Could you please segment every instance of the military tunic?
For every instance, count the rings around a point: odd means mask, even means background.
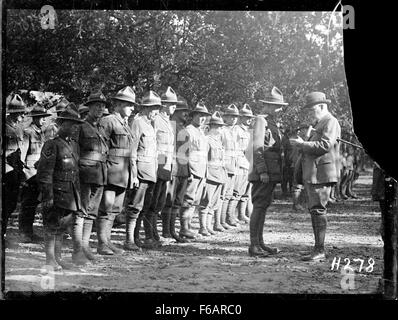
[[[37,127],[33,122],[29,127],[24,130],[24,144],[22,156],[25,163],[25,167],[24,171],[27,179],[21,193],[21,209],[19,217],[19,230],[28,235],[33,235],[33,225],[36,207],[39,203],[38,199],[39,191],[36,178],[37,166],[44,143],[44,134],[41,129]]]
[[[94,220],[97,217],[99,205],[103,194],[103,187],[107,182],[107,158],[109,149],[107,143],[104,130],[89,114],[86,121],[78,127],[77,134],[80,151],[79,169],[80,175],[82,206],[87,218]]]
[[[3,223],[2,224],[2,232],[5,236],[9,216],[16,208],[18,200],[19,188],[21,183],[24,179],[23,167],[23,163],[21,159],[21,150],[23,146],[23,133],[22,129],[19,125],[10,123],[9,121],[6,121],[5,130],[5,173],[3,181],[3,189],[5,194],[4,209],[2,212]]]
[[[207,213],[212,213],[217,210],[220,204],[220,198],[222,186],[227,179],[227,173],[225,167],[225,157],[224,150],[222,142],[220,135],[213,135],[211,134],[207,136],[208,142],[208,162],[207,169],[206,182],[200,204],[202,214]]]
[[[205,182],[207,166],[207,157],[208,151],[207,138],[199,127],[190,124],[185,128],[186,137],[185,144],[180,147],[187,155],[189,177],[188,177],[186,190],[183,199],[182,207],[189,207],[199,204]]]
[[[248,173],[250,165],[247,157],[246,152],[249,146],[250,137],[250,133],[247,126],[241,124],[236,126],[236,140],[237,138],[236,150],[237,166],[235,182],[234,187],[234,198],[239,201],[245,193],[247,188],[248,182]]]
[[[37,170],[37,180],[41,194],[40,198],[42,202],[53,200],[53,207],[43,210],[43,222],[46,230],[57,234],[61,229],[61,222],[64,217],[71,214],[81,214],[80,182],[79,181],[79,168],[78,164],[79,160],[78,144],[69,137],[62,137],[58,136],[53,139],[46,142],[43,147]]]

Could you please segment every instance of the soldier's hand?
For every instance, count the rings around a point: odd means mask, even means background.
[[[296,137],[298,138],[290,138],[289,140],[291,145],[293,146],[297,146],[301,145],[304,141],[301,137]]]
[[[52,207],[54,203],[52,198],[51,200],[50,198],[50,200],[43,201],[42,203],[43,209],[48,209]]]
[[[138,188],[139,186],[139,180],[136,176],[133,180],[132,185],[133,183],[133,187]]]
[[[260,173],[260,178],[261,182],[267,184],[265,183],[269,183],[269,175],[266,173],[262,173],[261,175]]]

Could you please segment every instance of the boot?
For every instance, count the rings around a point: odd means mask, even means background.
[[[107,242],[108,242],[107,238],[107,234],[108,220],[105,218],[103,218],[102,217],[97,219],[97,228],[98,246],[97,250],[98,254],[103,255],[112,255],[115,253],[108,247]]]
[[[152,225],[153,227],[153,239],[159,242],[160,241],[160,237],[158,233],[157,227],[158,215],[159,214],[156,213],[152,214],[153,218],[152,217],[153,221]]]
[[[75,218],[73,226],[73,236],[72,234],[73,242],[73,247],[72,260],[74,264],[79,265],[85,265],[89,262],[85,255],[83,251],[82,241],[83,235],[83,229],[84,219],[83,217],[75,216]]]
[[[140,212],[137,218],[136,223],[134,230],[134,242],[138,247],[142,247],[143,245],[143,244],[140,238],[140,232],[143,218],[142,213],[143,212]]]
[[[95,261],[96,259],[90,247],[90,240],[93,223],[93,220],[88,219],[84,219],[83,230],[82,244],[82,248],[84,253],[88,260]]]
[[[315,245],[313,250],[311,254],[303,257],[302,261],[314,261],[318,262],[326,260],[326,256],[324,247],[325,235],[326,237],[327,219],[326,214],[322,214],[316,213],[318,214],[312,214],[312,221],[314,232],[315,241]]]
[[[34,233],[33,228],[34,218],[35,214],[36,206],[28,206],[21,203],[21,207],[20,212],[18,217],[19,221],[20,243],[41,243],[44,239],[44,238]]]
[[[162,224],[162,237],[167,238],[171,238],[172,236],[170,232],[171,213],[171,210],[167,209],[163,209],[161,214]]]
[[[266,252],[272,255],[278,254],[278,253],[282,251],[280,249],[276,247],[272,247],[265,245],[263,238],[263,232],[264,224],[262,224],[262,228],[260,228],[259,233],[259,244],[261,249]]]
[[[221,224],[221,210],[219,206],[215,211],[214,214],[214,223],[213,230],[219,232],[224,232],[225,230],[223,226]]]
[[[55,235],[55,248],[54,253],[55,251],[55,259],[58,264],[63,268],[61,269],[72,269],[73,267],[73,266],[62,259],[62,251],[63,237],[63,233],[62,233]]]
[[[210,234],[207,229],[207,212],[205,211],[199,213],[199,221],[200,225],[199,234],[201,234],[203,236],[209,236]]]
[[[180,222],[181,226],[180,227],[180,237],[184,237],[190,239],[195,239],[195,234],[191,231],[189,229],[189,220],[191,216],[191,214],[194,210],[194,208],[193,207],[189,207],[187,208],[181,208],[180,215]]]
[[[248,251],[249,255],[253,257],[254,256],[264,257],[268,256],[268,253],[262,250],[260,246],[259,239],[259,232],[260,228],[259,226],[261,222],[261,213],[256,210],[251,217],[250,220],[249,228],[250,232],[250,245]]]
[[[146,249],[154,249],[158,247],[160,243],[156,241],[153,237],[153,228],[154,230],[153,223],[153,216],[154,215],[149,212],[147,212],[143,214],[143,220],[145,235],[145,239],[143,244],[142,247]]]
[[[237,220],[236,222],[235,216],[235,212],[237,204],[237,201],[233,199],[231,199],[228,203],[226,214],[226,223],[233,227],[238,227]]]
[[[178,214],[179,210],[178,208],[168,208],[163,210],[170,210],[170,233],[173,238],[179,243],[184,243],[188,242],[188,240],[184,238],[177,235],[175,228],[176,218]]]
[[[212,224],[213,216],[214,215],[213,212],[209,211],[207,215],[207,226],[206,228],[210,235],[215,235],[216,233],[213,229],[213,222]]]
[[[246,210],[248,201],[239,201],[238,206],[238,220],[242,222],[243,223],[248,224],[250,220],[246,215]]]
[[[55,235],[50,233],[51,232],[46,232],[45,235],[45,246],[46,262],[46,266],[50,266],[54,271],[58,271],[62,270],[62,268],[57,262],[55,258]]]
[[[226,216],[228,205],[229,200],[224,200],[223,202],[222,200],[220,219],[221,226],[226,230],[228,230],[232,228],[226,221],[227,214]]]
[[[123,250],[115,246],[111,241],[111,233],[114,221],[114,220],[116,216],[112,215],[114,216],[109,220],[106,221],[108,221],[107,226],[107,246],[116,254],[122,254],[123,252]]]
[[[137,217],[132,217],[126,216],[126,240],[124,244],[124,250],[129,251],[141,251],[140,247],[138,247],[134,240],[134,232],[136,228]]]

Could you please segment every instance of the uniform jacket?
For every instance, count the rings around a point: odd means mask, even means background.
[[[237,162],[237,130],[238,126],[234,125],[236,126],[225,126],[223,130],[222,139],[223,144],[225,152],[225,163],[228,174],[236,174]]]
[[[79,159],[78,144],[73,140],[67,138],[65,139],[59,136],[46,142],[42,148],[41,155],[38,165],[37,172],[37,180],[41,194],[41,201],[54,200],[54,206],[73,211],[81,210],[79,175]]]
[[[36,174],[36,168],[37,164],[36,164],[40,157],[42,147],[43,147],[45,139],[42,130],[32,123],[31,125],[24,130],[24,141],[22,155],[22,160],[25,164],[25,168],[24,170],[27,180]]]
[[[5,132],[6,136],[5,151],[5,157],[6,161],[5,166],[5,174],[15,169],[22,170],[23,163],[21,157],[21,151],[23,148],[23,130],[19,125],[15,125],[10,123],[6,121]]]
[[[209,134],[211,135],[207,135],[208,145],[208,157],[206,179],[213,182],[218,183],[225,183],[227,179],[227,173],[225,167],[225,157],[224,150],[221,138],[221,135],[215,135]]]
[[[188,134],[183,123],[175,122],[175,135],[176,139],[175,143],[176,147],[175,149],[173,162],[172,169],[172,176],[189,177],[188,158],[186,153],[187,145],[187,136]]]
[[[263,116],[258,116],[254,125],[253,140],[253,166],[249,171],[249,181],[260,181],[260,174],[267,173],[269,177],[270,182],[281,182],[282,153],[281,134],[274,120],[269,116],[266,121]]]
[[[107,162],[107,184],[117,186],[124,188],[130,188],[132,179],[135,177],[132,159],[133,139],[131,130],[122,118],[117,112],[106,117],[103,117],[100,121],[100,126],[103,128],[109,148]]]
[[[157,182],[157,169],[158,165],[157,160],[157,146],[155,130],[150,120],[148,120],[146,116],[142,115],[133,120],[131,127],[133,138],[132,158],[135,170],[139,179],[153,182]]]
[[[246,126],[242,124],[236,126],[236,137],[237,141],[236,150],[236,155],[237,167],[240,168],[246,169],[248,170],[250,165],[246,155],[247,150],[249,145],[250,137],[250,132],[247,126]]]
[[[207,142],[207,138],[204,133],[200,128],[190,124],[181,132],[181,136],[185,136],[185,140],[184,144],[180,148],[180,152],[185,152],[188,162],[188,166],[189,174],[201,178],[205,178],[206,174],[207,164],[207,153],[208,149]]]
[[[81,181],[88,184],[105,185],[107,181],[107,164],[108,150],[109,150],[104,130],[98,123],[94,123],[93,119],[89,115],[85,122],[77,127],[77,135],[80,151],[79,169]]]
[[[158,160],[158,169],[157,174],[160,179],[167,181],[171,180],[173,163],[174,149],[175,138],[174,131],[172,123],[169,118],[168,118],[161,113],[154,119],[154,124],[156,135],[157,148]]]
[[[302,146],[303,156],[302,166],[303,170],[303,181],[312,184],[320,184],[324,183],[337,182],[338,178],[338,172],[340,169],[339,144],[337,141],[341,134],[341,128],[336,118],[332,114],[328,113],[317,123],[308,140],[304,142]]]

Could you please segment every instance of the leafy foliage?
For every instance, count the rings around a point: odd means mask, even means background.
[[[40,16],[37,10],[7,10],[6,48],[7,86],[8,93],[20,89],[54,92],[65,95],[69,100],[79,103],[93,90],[101,89],[108,97],[125,85],[134,86],[139,95],[149,88],[159,91],[170,85],[192,105],[199,101],[206,103],[212,111],[216,105],[249,103],[255,111],[260,112],[260,106],[257,102],[275,86],[281,89],[289,104],[281,119],[285,126],[292,126],[303,120],[300,107],[307,92],[315,90],[323,90],[332,101],[332,112],[337,115],[346,131],[352,131],[352,120],[343,64],[342,18],[336,16],[328,33],[327,29],[331,13],[292,12],[188,11],[99,11],[57,10],[56,28],[44,30],[40,26]]]

